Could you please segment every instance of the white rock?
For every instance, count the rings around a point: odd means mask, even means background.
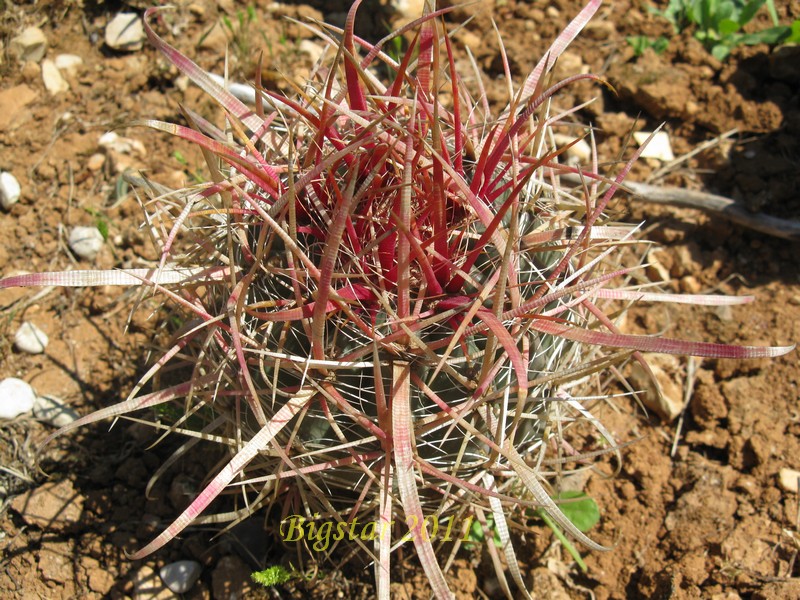
[[[588,142],[584,139],[579,139],[574,145],[564,152],[566,159],[566,164],[573,165],[586,165],[590,163],[591,159],[591,148]],[[566,134],[554,134],[554,139],[556,144],[559,148],[566,146],[575,141],[576,137]]]
[[[45,87],[51,95],[57,95],[69,90],[69,85],[60,72],[55,63],[55,62],[49,59],[45,59],[42,63],[42,76]]]
[[[316,64],[318,62],[325,52],[325,48],[321,45],[310,40],[305,39],[299,42],[298,49],[299,51],[308,55],[311,59],[312,63]]]
[[[21,62],[30,61],[37,62],[41,61],[46,52],[48,44],[47,38],[42,30],[36,27],[28,27],[20,34],[12,39],[9,45],[9,50],[11,54],[16,55]]]
[[[55,60],[56,67],[62,72],[70,76],[75,76],[78,72],[84,61],[80,56],[72,54],[59,54]]]
[[[643,356],[655,379],[651,379],[640,363],[634,361],[631,365],[631,370],[628,378],[630,382],[639,393],[639,397],[647,409],[652,410],[667,422],[671,422],[681,414],[684,407],[680,360],[675,356],[650,353],[644,353]]]
[[[652,158],[666,162],[674,160],[675,157],[672,150],[669,135],[664,131],[658,131],[643,151],[641,155],[642,158]],[[636,142],[641,146],[651,134],[648,132],[634,132],[633,136]]]
[[[800,479],[800,471],[783,467],[779,472],[778,479],[779,486],[785,491],[796,493],[798,493],[798,479]]]
[[[49,342],[49,338],[44,332],[31,322],[23,322],[15,334],[14,339],[15,346],[18,350],[32,354],[38,354],[43,352]]]
[[[0,203],[5,210],[9,210],[11,206],[18,201],[21,193],[20,185],[16,178],[9,172],[0,172]]]
[[[94,153],[87,161],[87,168],[91,171],[96,172],[103,168],[106,161],[106,156],[100,153]]]
[[[142,21],[136,13],[119,13],[107,24],[105,32],[105,41],[108,46],[114,50],[131,51],[140,50],[143,46],[145,35]]]
[[[409,21],[416,19],[422,16],[424,7],[424,0],[390,0],[389,5],[401,19]]]
[[[5,419],[12,419],[31,410],[35,401],[36,395],[32,387],[25,381],[15,378],[6,378],[0,384],[0,418]]]
[[[232,94],[240,100],[247,103],[253,104],[255,101],[255,89],[250,85],[231,82],[226,82],[224,78],[214,73],[207,73],[216,83],[225,88]]]
[[[75,421],[79,416],[74,410],[64,404],[62,400],[53,396],[36,396],[32,409],[34,417],[39,420],[50,424],[56,427],[62,427]]]
[[[101,249],[104,243],[104,239],[100,231],[95,227],[78,226],[72,229],[68,242],[69,246],[78,257],[88,260],[93,260],[97,255]]]
[[[196,582],[200,576],[201,572],[201,566],[198,562],[190,560],[183,560],[166,565],[162,568],[159,573],[162,580],[167,587],[174,593],[181,594],[188,592]]]
[[[142,142],[136,139],[123,137],[112,131],[102,135],[98,141],[99,145],[107,150],[127,155],[136,153],[142,156],[146,156],[146,150]]]

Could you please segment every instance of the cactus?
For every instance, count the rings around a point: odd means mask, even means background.
[[[450,10],[427,5],[424,16],[372,46],[352,32],[358,1],[351,8],[344,29],[311,25],[330,50],[305,87],[289,98],[257,87],[255,109],[247,106],[157,35],[145,17],[148,38],[169,60],[217,101],[226,115],[222,130],[186,108],[188,127],[145,119],[140,123],[200,146],[208,162],[209,182],[174,192],[144,183],[146,222],[161,246],[161,262],[148,270],[45,273],[3,279],[0,285],[142,285],[161,295],[185,320],[184,327],[124,401],[83,418],[53,434],[51,438],[88,423],[169,403],[181,408],[173,423],[153,425],[188,437],[181,454],[200,442],[223,444],[230,458],[187,509],[161,534],[133,555],[137,560],[157,550],[198,519],[223,491],[234,490],[244,508],[219,517],[239,520],[266,506],[278,506],[287,526],[312,549],[328,555],[338,543],[358,546],[374,563],[377,597],[389,598],[391,552],[400,544],[413,545],[436,598],[451,598],[440,560],[457,552],[468,522],[491,523],[500,544],[486,544],[498,566],[501,551],[516,587],[528,598],[509,530],[524,525],[526,509],[541,510],[568,535],[591,548],[602,549],[574,526],[553,501],[544,464],[567,466],[569,458],[549,457],[572,423],[587,423],[614,448],[615,442],[579,395],[594,376],[644,351],[723,357],[777,356],[790,348],[741,347],[622,334],[602,308],[616,301],[670,301],[671,296],[612,286],[634,269],[618,267],[622,243],[631,240],[636,228],[606,224],[603,213],[638,154],[612,178],[598,172],[596,157],[590,165],[568,166],[552,135],[577,108],[555,115],[549,101],[566,86],[599,77],[583,73],[552,83],[551,67],[601,4],[589,2],[515,92],[509,79],[509,105],[494,117],[484,97],[472,98],[456,71],[453,45],[439,17]],[[185,380],[143,395],[142,390],[167,367],[187,374]],[[381,50],[386,42],[411,31],[415,40],[397,62]],[[736,304],[749,299],[691,295],[678,300],[702,304]],[[384,84],[372,70],[380,62],[396,75]],[[565,175],[579,176],[582,184],[570,188],[561,179]],[[504,572],[498,571],[502,587],[512,597]]]

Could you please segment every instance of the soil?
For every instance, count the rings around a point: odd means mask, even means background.
[[[520,544],[526,582],[542,598],[800,598],[800,512],[797,493],[778,485],[781,468],[800,469],[800,416],[797,353],[772,360],[713,361],[682,358],[665,366],[665,377],[689,401],[678,419],[668,424],[627,401],[606,405],[602,421],[625,446],[620,464],[602,461],[584,488],[601,508],[602,520],[590,535],[611,551],[584,553],[588,571],[583,574],[546,527]],[[21,202],[0,213],[0,269],[3,275],[25,271],[146,266],[156,258],[142,229],[138,204],[119,174],[132,167],[174,188],[203,173],[199,152],[129,123],[140,118],[180,121],[180,103],[211,114],[212,106],[151,48],[117,53],[103,45],[103,28],[119,9],[141,11],[143,4],[70,0],[12,3],[1,5],[0,169],[13,173],[22,185]],[[214,530],[197,527],[147,560],[132,562],[125,557],[172,519],[206,473],[197,462],[183,461],[171,470],[171,480],[145,493],[147,481],[171,448],[169,441],[154,447],[142,427],[134,423],[101,424],[58,439],[43,450],[35,467],[36,448],[54,428],[29,416],[0,422],[0,595],[7,598],[170,598],[155,575],[164,564],[187,557],[201,562],[204,573],[186,598],[274,597],[371,598],[372,571],[353,565],[267,592],[252,589],[247,576],[253,568],[279,562],[286,552],[274,541],[252,540],[252,527],[213,537]],[[631,130],[651,131],[662,122],[679,157],[735,128],[736,132],[673,166],[649,158],[636,164],[630,179],[712,192],[738,200],[750,210],[800,220],[800,48],[740,47],[723,64],[711,57],[689,33],[674,35],[669,24],[647,11],[648,3],[624,0],[605,7],[558,64],[563,76],[588,69],[605,77],[611,85],[576,118],[596,126],[600,156],[612,164],[629,149]],[[651,252],[653,279],[669,274],[663,287],[682,292],[716,291],[754,296],[752,304],[723,309],[671,306],[634,307],[628,314],[626,329],[690,339],[759,345],[790,345],[800,341],[800,276],[797,244],[730,225],[721,216],[621,200],[612,209],[620,220],[645,221],[646,236],[663,246]],[[17,376],[31,383],[39,393],[57,396],[82,415],[112,403],[128,392],[147,364],[151,344],[163,334],[146,299],[129,320],[130,297],[113,288],[0,291],[0,377]],[[250,17],[241,3],[199,0],[176,9],[165,22],[164,36],[208,70],[222,73],[226,41],[233,78],[250,79],[262,49],[266,84],[287,89],[287,80],[301,81],[313,62],[300,45],[311,33],[281,17],[341,19],[348,2],[259,3]],[[547,2],[496,1],[459,9],[445,17],[451,25],[475,17],[454,38],[472,49],[491,103],[504,105],[503,66],[491,19],[498,23],[514,77],[522,78],[581,5],[574,0]],[[44,88],[40,64],[19,62],[8,51],[10,39],[31,24],[42,28],[50,42],[46,58],[69,52],[84,61],[67,79],[70,89],[54,96]],[[475,553],[458,557],[449,574],[459,598],[501,597],[488,557]],[[93,264],[76,259],[66,247],[67,228],[103,221],[109,240]],[[395,597],[428,598],[428,588],[415,561],[398,555]],[[12,350],[13,333],[23,319],[36,323],[51,339],[44,355],[27,355]],[[387,8],[367,8],[357,30],[367,37],[381,37],[394,16]],[[624,39],[630,35],[671,36],[666,52],[635,55]],[[101,148],[99,137],[110,129],[141,144],[120,151]],[[582,85],[557,98],[562,108],[598,95],[598,88]],[[784,24],[800,17],[797,3],[778,3]],[[750,28],[770,25],[763,14]],[[223,14],[237,34],[218,23]]]

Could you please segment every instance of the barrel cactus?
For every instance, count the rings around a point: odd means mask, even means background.
[[[55,436],[88,423],[172,402],[181,410],[178,418],[161,428],[190,437],[182,452],[197,443],[223,443],[231,457],[175,522],[132,556],[139,559],[159,549],[197,520],[224,490],[235,490],[244,508],[222,515],[233,521],[275,504],[308,548],[327,554],[340,544],[357,545],[373,561],[378,597],[389,598],[391,552],[400,544],[414,547],[436,598],[452,598],[441,564],[458,550],[465,522],[492,524],[501,544],[489,548],[527,598],[509,530],[532,509],[541,509],[568,534],[589,547],[600,548],[563,516],[548,481],[553,448],[565,448],[564,433],[574,422],[591,425],[613,447],[615,442],[582,402],[581,391],[594,374],[646,351],[721,357],[774,356],[788,349],[739,347],[622,334],[600,307],[607,301],[665,301],[667,296],[610,286],[630,273],[615,257],[635,229],[604,224],[604,210],[631,166],[610,177],[598,173],[596,159],[578,167],[567,164],[553,134],[575,110],[556,113],[549,102],[564,86],[598,77],[583,73],[553,83],[551,67],[601,4],[589,2],[515,92],[509,79],[509,106],[493,116],[484,97],[474,98],[458,76],[452,43],[432,2],[419,19],[373,46],[353,34],[358,0],[352,7],[343,30],[311,24],[330,50],[305,87],[289,97],[258,88],[254,107],[245,104],[158,36],[145,16],[149,41],[224,108],[225,124],[220,128],[187,109],[188,127],[149,120],[141,123],[200,146],[208,162],[209,182],[174,191],[143,183],[147,225],[161,236],[161,261],[150,270],[84,271],[27,275],[4,279],[0,285],[143,285],[162,295],[183,317],[184,326],[124,402],[95,412],[56,432]],[[381,49],[392,36],[414,32],[413,42],[398,62]],[[146,394],[141,390],[167,368],[186,379]],[[690,303],[736,303],[747,299],[692,296]],[[386,83],[375,72],[377,63],[393,74]],[[569,187],[561,180],[568,173],[582,182]],[[501,569],[501,586],[512,596]]]

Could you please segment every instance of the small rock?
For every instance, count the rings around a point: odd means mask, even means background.
[[[13,499],[10,506],[20,514],[26,523],[52,531],[57,531],[72,527],[79,522],[83,511],[84,497],[77,493],[71,481],[65,480],[57,483],[47,483]]]
[[[664,264],[664,261],[671,262],[669,254],[655,250],[651,250],[647,256],[647,262],[646,273],[651,282],[670,282],[670,275],[668,266]]]
[[[562,156],[566,157],[566,164],[573,165],[586,165],[590,163],[591,159],[591,148],[588,142],[584,139],[580,139],[568,148]],[[559,147],[567,146],[576,140],[576,137],[565,134],[554,134],[555,144]]]
[[[177,594],[182,594],[188,592],[194,585],[200,576],[201,572],[201,567],[200,563],[190,560],[181,560],[162,567],[159,573],[162,580],[167,587],[173,592]]]
[[[0,131],[16,129],[32,118],[30,112],[25,112],[26,107],[37,98],[37,93],[26,84],[21,84],[0,92]]]
[[[168,497],[171,503],[176,510],[182,511],[191,504],[192,500],[197,496],[197,486],[194,480],[189,476],[185,474],[179,474],[171,481]]]
[[[5,210],[9,210],[11,206],[17,202],[21,194],[21,189],[18,181],[10,172],[0,172],[0,203]]]
[[[54,582],[62,585],[74,579],[74,573],[72,560],[73,550],[72,544],[68,542],[57,542],[43,547],[40,552],[38,566],[44,580]]]
[[[79,416],[74,410],[64,404],[59,398],[51,396],[37,396],[33,405],[33,414],[35,418],[59,428],[67,425],[75,421]]]
[[[632,362],[629,378],[630,382],[637,391],[641,391],[639,397],[647,409],[655,411],[660,417],[668,422],[672,421],[682,412],[684,404],[682,383],[680,377],[680,362],[675,356],[650,353],[644,353],[643,357],[653,374],[655,380],[649,377],[644,368],[637,362]]]
[[[177,89],[182,92],[186,92],[189,87],[191,80],[185,75],[180,75],[174,80],[174,84]]]
[[[141,156],[145,156],[146,152],[145,148],[141,141],[131,138],[123,137],[114,132],[107,132],[101,136],[98,142],[99,145],[109,151],[121,154],[131,154],[135,153]]]
[[[206,8],[202,4],[194,2],[188,5],[187,7],[191,14],[201,20],[206,14]]]
[[[134,600],[169,600],[179,598],[176,594],[169,590],[150,566],[144,565],[132,575],[132,580],[134,587],[134,592],[133,596]]]
[[[21,61],[32,61],[37,62],[41,61],[46,52],[48,44],[47,38],[42,30],[36,27],[28,27],[17,36],[13,38],[9,44],[9,52],[14,55]]]
[[[398,16],[405,22],[409,22],[419,18],[422,16],[424,7],[424,0],[391,0],[389,4],[397,16]]]
[[[545,10],[545,15],[550,18],[552,19],[556,19],[560,16],[560,12],[559,9],[554,6],[548,6]]]
[[[76,76],[84,61],[80,56],[72,54],[59,54],[55,60],[55,66],[62,72],[70,76]]]
[[[96,172],[101,170],[105,163],[106,159],[105,155],[99,153],[95,153],[88,159],[87,164],[87,168],[91,171]]]
[[[583,61],[581,55],[575,52],[564,51],[558,59],[554,67],[554,77],[558,79],[565,79],[574,75],[589,72],[589,67]]]
[[[324,47],[317,43],[310,40],[305,39],[299,42],[298,49],[299,51],[308,55],[313,63],[316,64],[324,54],[325,50]]]
[[[57,95],[65,92],[69,90],[69,85],[57,67],[54,61],[47,59],[42,62],[42,77],[45,87],[51,95]]]
[[[26,382],[16,378],[6,378],[0,384],[0,419],[13,419],[20,415],[28,412],[32,410],[36,397],[35,390]]]
[[[672,150],[669,135],[664,131],[659,131],[653,137],[642,152],[640,156],[643,158],[653,158],[665,162],[672,161],[675,157]],[[640,146],[646,141],[651,134],[647,132],[634,132],[633,137]]]
[[[780,488],[787,492],[798,493],[798,480],[800,477],[800,471],[783,467],[779,472],[778,477],[778,481]]]
[[[72,229],[68,242],[69,246],[78,257],[88,260],[93,260],[102,248],[104,243],[104,239],[100,231],[95,227],[78,226]]]
[[[103,568],[98,567],[88,570],[88,574],[87,578],[89,588],[93,591],[104,595],[108,593],[114,585],[115,581],[114,577],[110,572]]]
[[[145,35],[142,21],[136,13],[119,13],[107,24],[105,32],[105,41],[108,46],[114,50],[127,51],[133,51],[140,50],[143,46]]]
[[[25,61],[22,66],[20,73],[24,82],[37,84],[42,77],[42,68],[39,63],[32,61]]]
[[[32,354],[40,354],[44,351],[49,341],[48,336],[34,324],[29,322],[23,322],[15,334],[14,339],[15,347],[20,351]]]

